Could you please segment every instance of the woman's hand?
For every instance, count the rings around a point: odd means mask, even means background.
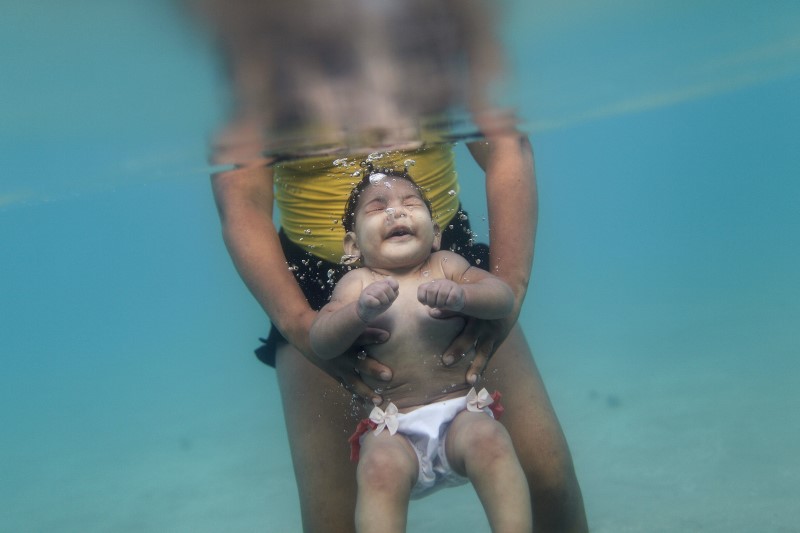
[[[362,347],[386,342],[390,335],[388,331],[371,327],[366,328],[349,350],[340,356],[327,359],[317,356],[311,346],[309,333],[317,313],[308,306],[305,311],[288,323],[291,328],[281,332],[286,340],[300,351],[305,358],[341,384],[350,392],[366,401],[379,405],[384,401],[376,391],[374,383],[389,382],[392,378],[392,369],[367,356]],[[371,380],[373,387],[367,384],[364,379]]]
[[[375,382],[389,382],[392,378],[392,370],[366,354],[362,347],[366,345],[383,343],[388,339],[389,335],[387,331],[369,327],[361,336],[354,347],[343,355],[327,360],[323,360],[317,357],[313,357],[312,361],[320,368],[339,382],[351,393],[374,405],[380,405],[384,399],[371,387],[364,381],[364,377]]]
[[[469,318],[460,334],[452,342],[442,356],[442,361],[445,366],[452,366],[461,360],[469,354],[474,354],[465,376],[466,382],[472,385],[476,383],[484,371],[489,361],[496,349],[506,338],[516,321],[516,315],[512,318],[496,320],[486,320],[474,318]]]

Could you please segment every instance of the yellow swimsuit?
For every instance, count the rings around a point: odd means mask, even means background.
[[[374,154],[337,159],[331,156],[318,157],[280,163],[274,167],[274,179],[275,197],[280,214],[281,225],[289,239],[318,257],[338,264],[343,254],[342,244],[344,232],[341,221],[346,202],[353,187],[361,180],[360,163],[369,158],[377,168],[391,167],[401,172],[408,160],[413,161],[413,166],[409,166],[409,174],[426,193],[433,207],[434,218],[441,228],[445,227],[455,215],[459,206],[459,189],[455,167],[453,148],[451,144],[437,144],[410,151],[390,151]]]

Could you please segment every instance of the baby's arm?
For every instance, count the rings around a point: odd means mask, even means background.
[[[499,278],[483,270],[471,266],[463,257],[451,252],[437,252],[433,257],[442,267],[445,278],[421,284],[418,289],[418,301],[431,307],[431,315],[435,317],[443,316],[445,311],[458,312],[465,315],[483,319],[497,319],[506,317],[512,312],[514,304],[514,294],[510,287]]]
[[[330,302],[323,307],[317,315],[310,331],[310,339],[312,348],[320,358],[327,359],[337,357],[351,347],[365,330],[368,324],[391,306],[398,294],[398,284],[396,280],[389,278],[372,283],[359,292],[358,291],[362,285],[360,277],[354,271],[342,278],[335,288]]]

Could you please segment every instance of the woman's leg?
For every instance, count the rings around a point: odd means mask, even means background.
[[[276,367],[299,496],[304,531],[311,533],[351,533],[355,530],[354,519],[356,496],[356,465],[349,460],[348,436],[354,431],[363,413],[352,404],[351,395],[334,380],[311,363],[295,349],[286,343],[279,343],[277,351]]]
[[[567,443],[521,328],[517,325],[492,358],[485,372],[482,386],[501,392],[505,411],[501,420],[511,436],[517,455],[526,474],[530,490],[534,517],[534,529],[537,533],[546,532],[582,532],[588,530],[582,497]]]

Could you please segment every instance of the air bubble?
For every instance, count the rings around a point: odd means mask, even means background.
[[[456,191],[451,189],[452,190],[448,191],[448,195],[451,196],[451,197],[456,195]]]

